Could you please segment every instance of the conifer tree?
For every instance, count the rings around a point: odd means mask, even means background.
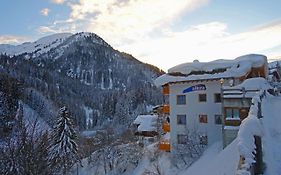
[[[53,134],[52,133],[50,152],[50,167],[56,171],[56,173],[61,173],[65,175],[75,163],[79,161],[78,151],[78,147],[76,143],[77,136],[74,127],[73,123],[71,119],[68,111],[66,107],[64,105],[59,111],[59,115],[56,126],[55,126]]]

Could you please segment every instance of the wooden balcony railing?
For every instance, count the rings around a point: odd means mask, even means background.
[[[170,132],[170,124],[168,122],[164,122],[162,126],[162,129],[165,133]]]
[[[163,151],[170,151],[171,149],[170,142],[167,140],[162,140],[164,141],[160,141],[159,144],[159,149]]]
[[[163,95],[169,95],[170,91],[169,93],[169,85],[164,85],[162,91]]]
[[[166,104],[164,104],[163,107],[163,113],[169,114],[170,112],[170,106]]]

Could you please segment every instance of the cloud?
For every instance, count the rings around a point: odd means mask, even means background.
[[[48,16],[50,11],[50,9],[46,8],[45,8],[40,11],[41,15],[46,16]]]
[[[57,4],[62,4],[66,1],[64,0],[51,0],[52,3]]]
[[[0,37],[0,44],[17,44],[28,41],[28,38],[26,37],[19,36],[7,35],[3,35],[1,36]]]
[[[80,0],[80,3],[72,4],[70,6],[72,10],[70,16],[70,20],[75,21],[84,21],[86,31],[94,32],[101,36],[107,40],[110,40],[113,45],[121,45],[126,42],[135,41],[147,37],[157,30],[164,26],[171,25],[174,20],[178,18],[180,14],[189,12],[201,6],[206,4],[209,0],[176,0],[178,1],[170,0],[106,0],[108,1],[100,0]]]
[[[207,4],[210,0],[111,0],[80,0],[64,3],[71,11],[67,20],[55,21],[52,25],[46,26],[41,26],[38,30],[39,33],[69,32],[73,33],[82,31],[93,32],[99,35],[116,48],[132,54],[141,60],[158,66],[166,70],[171,66],[197,59],[204,61],[221,58],[233,58],[240,55],[250,53],[262,53],[269,54],[268,50],[281,44],[281,21],[277,21],[257,28],[239,33],[230,33],[227,24],[219,21],[212,21],[198,25],[177,27],[177,25],[183,21],[183,16]]]
[[[168,68],[184,62],[190,62],[197,58],[201,61],[206,61],[223,58],[226,59],[232,59],[243,54],[254,53],[259,53],[271,56],[270,52],[267,50],[281,45],[281,21],[278,23],[269,24],[263,27],[257,28],[244,32],[236,34],[231,34],[227,32],[227,24],[219,22],[214,22],[188,27],[187,29],[180,32],[166,31],[166,35],[160,38],[155,39],[149,38],[133,44],[124,45],[118,48],[118,49],[127,51],[146,62],[156,65],[167,70]],[[149,55],[149,57],[142,57],[142,55]],[[276,55],[281,53],[281,49]]]
[[[106,40],[110,41],[111,44],[115,46],[122,45],[125,43],[138,41],[140,39],[148,37],[164,26],[172,25],[173,21],[179,18],[181,14],[189,12],[208,3],[209,0],[176,0],[178,1],[170,0],[105,0],[79,0],[78,2],[73,1],[66,4],[70,7],[71,11],[69,18],[63,21],[56,22],[52,25],[48,26],[51,30],[60,31],[64,28],[73,30],[75,28],[76,31],[71,31],[69,32],[87,31],[96,33]]]

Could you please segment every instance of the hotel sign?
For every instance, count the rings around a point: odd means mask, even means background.
[[[187,88],[188,89],[183,90],[183,93],[186,93],[194,91],[202,91],[206,90],[206,86],[203,84],[197,84],[199,85],[195,85]]]

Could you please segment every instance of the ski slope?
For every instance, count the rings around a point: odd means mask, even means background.
[[[264,135],[262,139],[263,155],[263,160],[266,164],[265,175],[280,175],[281,173],[281,115],[280,111],[281,105],[281,97],[276,97],[268,95],[267,96],[262,102],[262,111],[263,117],[262,122],[264,133]]]

